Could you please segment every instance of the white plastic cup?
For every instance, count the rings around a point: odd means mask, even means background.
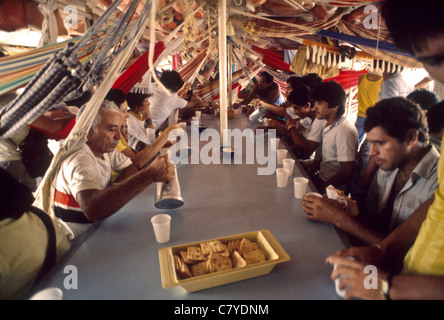
[[[283,161],[287,156],[288,150],[284,149],[277,149],[277,161],[278,165],[283,165]]]
[[[307,187],[309,181],[307,178],[301,177],[297,177],[293,179],[294,183],[294,194],[295,198],[300,199],[302,199],[303,195],[305,195]]]
[[[62,300],[63,294],[62,290],[58,288],[52,287],[40,291],[33,295],[30,299],[31,300]]]
[[[280,138],[272,138],[270,139],[271,145],[271,151],[275,152],[278,148],[280,142]]]
[[[278,168],[277,170],[276,168],[277,186],[280,188],[284,188],[287,186],[288,182],[288,178],[289,174],[288,169],[282,168]]]
[[[285,168],[289,170],[289,176],[292,176],[293,174],[294,167],[295,163],[295,161],[294,159],[286,158],[287,159],[283,159],[282,164],[283,162],[283,168]]]
[[[169,215],[165,214],[159,214],[152,217],[151,220],[153,227],[155,235],[156,241],[159,243],[165,243],[169,241],[170,237],[170,232],[171,218]]]
[[[195,115],[199,120],[201,117],[201,111],[195,111]]]

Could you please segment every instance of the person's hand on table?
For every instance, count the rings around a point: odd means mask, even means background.
[[[384,271],[373,266],[371,269],[367,268],[368,264],[366,263],[351,260],[346,257],[334,256],[329,256],[326,261],[329,265],[336,266],[333,270],[331,276],[332,281],[339,278],[339,282],[338,289],[341,290],[346,289],[345,298],[346,299],[356,298],[370,300],[386,300],[382,290],[382,280],[386,280],[388,278],[389,274]]]
[[[335,200],[328,199],[325,195],[321,198],[316,196],[308,195],[303,195],[302,208],[306,215],[306,219],[329,223],[336,225],[344,218],[347,214],[343,207]]]
[[[385,252],[382,249],[375,245],[368,246],[352,247],[340,250],[333,254],[327,258],[327,262],[337,258],[352,257],[357,261],[362,263],[375,265],[376,266],[381,266],[386,258]]]

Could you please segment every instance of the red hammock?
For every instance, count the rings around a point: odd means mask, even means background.
[[[149,50],[148,50],[143,54],[116,80],[112,87],[114,89],[118,89],[127,94],[135,84],[141,80],[144,75],[148,70],[148,60]],[[156,44],[154,50],[154,56],[153,61],[155,62],[156,60],[165,48],[165,44],[161,41]]]
[[[252,45],[252,49],[257,52],[261,53],[263,56],[262,62],[270,68],[284,71],[292,73],[294,72],[290,70],[290,64],[287,63],[283,61],[283,58],[281,54],[275,51],[261,48]]]
[[[363,74],[369,72],[365,70],[358,71],[350,70],[340,70],[340,74],[337,76],[327,79],[323,80],[325,81],[329,81],[333,80],[337,82],[346,90],[353,87],[357,86],[359,81],[359,77]]]

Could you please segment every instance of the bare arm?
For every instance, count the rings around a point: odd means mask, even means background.
[[[92,189],[80,191],[77,196],[79,205],[88,220],[92,222],[105,218],[115,213],[129,201],[146,188],[151,183],[157,181],[167,181],[173,178],[175,167],[171,164],[166,156],[157,159],[148,167],[140,171],[131,166],[121,174],[120,178],[121,182],[101,190],[96,190]]]
[[[354,161],[348,161],[346,162],[340,162],[340,170],[331,178],[327,181],[325,182],[325,186],[332,185],[336,187],[340,187],[341,185],[348,184],[348,183],[352,177],[353,173],[353,171]]]
[[[333,224],[338,228],[359,239],[367,244],[377,243],[383,238],[383,234],[368,227],[363,223],[357,220],[357,218],[351,216],[342,208],[338,205],[336,201],[323,198],[319,198],[311,196],[304,196],[303,198],[302,207],[305,213],[307,219]]]
[[[308,140],[299,132],[298,131],[296,127],[292,127],[289,132],[290,135],[293,143],[296,147],[300,155],[304,158],[309,158],[318,147],[319,147],[320,143],[315,141],[309,140]]]

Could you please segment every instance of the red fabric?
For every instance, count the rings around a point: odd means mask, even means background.
[[[113,84],[112,88],[120,90],[126,94],[130,91],[133,86],[142,79],[143,75],[148,71],[148,60],[149,50],[148,50],[138,58]],[[165,44],[160,41],[155,45],[153,62],[155,61],[165,48]]]
[[[76,122],[76,117],[74,117],[65,127],[57,132],[50,132],[36,127],[32,125],[30,125],[30,127],[45,134],[49,139],[56,139],[54,140],[66,139],[73,128]]]
[[[359,77],[363,74],[367,73],[367,71],[363,70],[362,71],[346,70],[340,70],[340,74],[338,76],[326,79],[323,81],[330,81],[332,80],[338,82],[344,89],[344,90],[357,86],[359,81]]]
[[[263,57],[262,62],[266,65],[271,68],[293,73],[290,69],[290,64],[287,63],[283,61],[283,56],[279,53],[275,51],[265,49],[254,46],[252,46],[252,49],[257,52],[263,55]]]

